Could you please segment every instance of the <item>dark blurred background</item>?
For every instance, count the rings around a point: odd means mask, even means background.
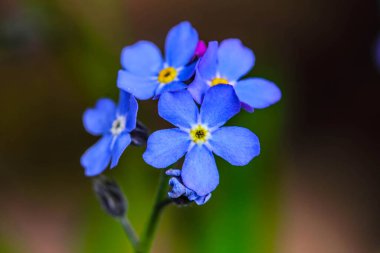
[[[0,4],[0,156],[1,179],[0,194],[0,253],[132,252],[119,224],[102,212],[92,191],[91,181],[85,177],[79,163],[80,155],[97,140],[85,132],[81,122],[82,112],[100,97],[117,98],[116,77],[122,47],[142,39],[154,41],[162,48],[167,31],[180,21],[189,20],[197,29],[201,38],[206,41],[237,37],[256,52],[256,65],[250,75],[268,78],[278,84],[283,92],[283,100],[272,107],[249,114],[244,112],[229,123],[248,127],[259,136],[262,144],[262,154],[244,168],[233,168],[221,159],[217,160],[222,180],[209,203],[201,207],[179,208],[172,206],[164,213],[158,230],[153,252],[180,252],[319,253],[380,253],[379,124],[379,103],[380,66],[376,66],[375,54],[376,40],[380,31],[379,21],[380,7],[376,1],[340,0],[274,0],[202,1],[114,0],[110,1],[46,0],[35,1],[3,0]],[[129,216],[138,231],[142,230],[150,211],[159,172],[145,164],[141,158],[144,148],[130,147],[116,169],[106,173],[120,182],[129,199]],[[153,130],[167,126],[157,115],[156,103],[144,100],[140,105],[139,118]]]

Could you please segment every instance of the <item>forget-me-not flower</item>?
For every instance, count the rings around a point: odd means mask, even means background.
[[[124,91],[120,91],[119,104],[116,106],[112,100],[104,98],[97,101],[95,108],[88,109],[84,112],[83,119],[83,123],[86,130],[91,134],[97,136],[101,135],[102,136],[100,140],[86,151],[81,158],[81,164],[85,169],[86,176],[94,176],[99,174],[105,170],[111,161],[111,168],[115,167],[117,164],[121,155],[131,142],[130,132],[136,127],[136,121],[138,106],[136,99],[130,94]]]
[[[175,169],[170,169],[166,171],[167,176],[172,176],[169,181],[169,185],[171,186],[171,190],[168,193],[169,198],[173,199],[173,201],[179,204],[186,204],[193,201],[198,205],[202,205],[206,203],[211,197],[211,193],[209,193],[203,196],[199,196],[197,193],[190,189],[186,187],[182,181],[181,174],[181,170]]]
[[[241,78],[249,72],[253,68],[255,61],[255,57],[253,51],[243,45],[239,39],[229,39],[222,41],[218,47],[218,42],[210,42],[207,50],[205,54],[198,64],[196,75],[194,81],[190,84],[188,89],[198,103],[202,102],[204,94],[209,88],[219,84],[229,84],[234,88],[243,108],[250,112],[257,108],[261,109],[269,106],[279,101],[281,97],[281,92],[275,84],[263,78],[248,78],[241,80]]]
[[[212,152],[226,160],[233,165],[242,166],[247,164],[251,159],[259,154],[260,150],[259,140],[256,135],[246,128],[238,127],[220,127],[240,111],[240,103],[232,86],[226,85],[218,85],[208,90],[205,95],[203,102],[199,110],[190,93],[186,90],[174,92],[169,92],[162,94],[158,104],[158,110],[160,116],[174,125],[179,128],[168,129],[156,131],[148,138],[147,149],[143,155],[144,160],[149,164],[157,168],[164,168],[172,164],[186,154],[181,174],[182,180],[185,186],[193,191],[200,196],[204,196],[213,191],[219,183],[219,175]]]
[[[132,94],[139,99],[144,100],[157,96],[166,91],[173,91],[183,89],[187,86],[185,83],[194,73],[196,62],[191,62],[195,53],[198,41],[198,33],[188,21],[179,24],[171,29],[166,37],[165,50],[165,60],[163,59],[160,51],[156,45],[148,41],[140,41],[130,46],[125,47],[122,51],[121,58],[121,62],[123,69],[118,72],[117,85],[120,88]]]

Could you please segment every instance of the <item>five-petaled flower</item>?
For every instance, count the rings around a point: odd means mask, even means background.
[[[164,92],[180,90],[186,88],[184,81],[187,81],[194,73],[196,62],[192,60],[196,50],[198,42],[198,32],[192,27],[190,23],[186,21],[179,24],[171,29],[166,37],[165,50],[165,62],[163,59],[159,49],[156,45],[148,41],[140,41],[133,45],[124,48],[121,55],[121,62],[123,69],[118,72],[117,83],[118,87],[132,94],[137,98],[143,100],[158,96]]]
[[[198,103],[202,103],[204,95],[209,88],[219,84],[228,84],[234,87],[243,108],[250,112],[257,108],[261,109],[269,106],[279,101],[281,97],[281,92],[275,84],[263,78],[250,78],[239,80],[253,68],[255,61],[255,57],[253,51],[243,45],[239,39],[228,39],[221,42],[219,47],[217,42],[210,42],[207,50],[205,54],[198,64],[196,75],[194,81],[190,84],[188,89]]]
[[[108,99],[99,99],[96,104],[95,108],[88,109],[84,112],[83,119],[83,123],[86,130],[93,135],[102,135],[102,138],[85,152],[81,158],[81,164],[85,169],[85,174],[88,176],[94,176],[99,174],[105,170],[111,161],[111,168],[116,166],[120,157],[124,151],[131,142],[130,132],[136,127],[136,121],[138,106],[136,99],[130,94],[124,91],[120,91],[119,104],[116,106],[112,100]]]
[[[246,128],[236,127],[220,127],[240,111],[240,102],[231,85],[218,85],[208,90],[205,95],[203,102],[199,110],[190,93],[186,90],[162,94],[158,104],[159,115],[179,128],[160,130],[155,132],[149,137],[146,150],[143,155],[144,161],[156,168],[164,168],[174,163],[186,153],[181,175],[183,183],[186,187],[192,190],[199,196],[205,196],[216,188],[219,182],[219,175],[212,152],[226,160],[233,165],[242,166],[250,162],[251,159],[259,154],[260,150],[259,140],[256,135]]]

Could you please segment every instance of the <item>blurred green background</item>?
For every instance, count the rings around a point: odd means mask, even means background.
[[[0,163],[1,173],[0,196],[0,253],[59,253],[63,252],[100,253],[133,252],[120,225],[102,211],[92,191],[91,181],[84,177],[79,161],[81,154],[97,140],[85,132],[81,122],[82,112],[100,97],[117,98],[116,77],[120,65],[119,55],[122,48],[139,40],[151,40],[162,48],[167,31],[180,21],[189,20],[197,29],[202,39],[206,41],[237,37],[256,52],[256,66],[250,75],[265,77],[277,83],[283,92],[283,101],[267,109],[250,114],[243,112],[228,124],[246,126],[259,136],[262,147],[261,155],[245,167],[233,167],[217,158],[221,182],[207,205],[182,208],[170,206],[162,216],[152,252],[211,253],[237,252],[260,253],[341,253],[379,252],[380,246],[380,204],[378,160],[379,114],[377,101],[380,79],[373,60],[374,41],[379,30],[378,7],[375,1],[301,0],[268,1],[250,0],[228,1],[121,0],[101,1],[56,0],[36,1],[9,0],[0,2]],[[129,147],[116,170],[106,172],[119,182],[130,200],[128,214],[138,233],[142,231],[151,209],[159,171],[145,164],[141,158],[144,148]],[[139,117],[152,131],[169,126],[157,114],[156,102],[140,101]]]

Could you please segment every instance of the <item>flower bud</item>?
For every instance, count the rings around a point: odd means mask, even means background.
[[[121,218],[125,216],[126,211],[127,207],[127,202],[125,197],[123,193],[115,181],[110,179],[102,175],[93,179],[93,188],[101,205],[105,212],[112,216],[117,218]]]
[[[205,53],[207,49],[207,45],[206,44],[203,40],[199,40],[197,45],[196,48],[195,53],[195,57],[199,58],[203,56]]]
[[[181,170],[174,169],[170,169],[166,171],[166,175],[171,176],[172,176],[169,182],[171,189],[168,193],[168,197],[172,199],[175,204],[180,205],[188,205],[194,202],[198,205],[202,205],[206,203],[211,197],[211,193],[209,193],[203,196],[201,196],[197,194],[192,190],[186,187],[182,180],[181,175]]]

